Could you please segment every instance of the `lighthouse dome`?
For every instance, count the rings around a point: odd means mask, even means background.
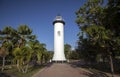
[[[65,26],[65,23],[63,19],[62,20],[62,16],[59,15],[58,14],[53,22],[53,25],[58,22],[61,23],[63,23]]]

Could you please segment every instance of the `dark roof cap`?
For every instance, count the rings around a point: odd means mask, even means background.
[[[63,17],[59,15],[58,14],[53,22],[53,25],[58,22],[63,23],[65,26],[65,23],[63,19],[61,18]]]

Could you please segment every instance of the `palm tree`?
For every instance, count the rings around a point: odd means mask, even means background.
[[[37,57],[37,61],[39,61],[41,62],[42,65],[44,61],[46,63],[48,60],[50,56],[51,55],[47,52],[46,47],[46,45],[42,43],[41,43],[37,40],[33,40],[35,41],[29,41],[29,45],[33,51],[33,55],[34,61]]]
[[[41,44],[40,45],[41,57],[41,63],[42,65],[44,60],[45,62],[46,52],[46,47],[45,49],[46,45],[43,43]]]
[[[10,50],[12,43],[10,42],[4,41],[6,42],[3,42],[1,47],[0,50],[0,55],[3,59],[3,67],[2,72],[4,70],[5,62],[5,60],[6,56],[10,53],[9,49]]]
[[[0,35],[1,44],[0,53],[1,57],[3,57],[3,65],[2,72],[4,70],[5,62],[5,57],[9,54],[11,46],[12,46],[12,42],[9,40],[11,40],[11,36],[12,28],[8,26],[6,27],[1,31],[0,32],[1,37]]]
[[[18,46],[17,48],[14,48],[13,52],[14,58],[14,62],[17,62],[17,67],[19,71],[20,72],[21,72],[20,65],[20,60],[22,56],[21,55],[21,50]]]
[[[15,45],[16,45],[14,49],[13,54],[15,58],[14,59],[15,63],[17,60],[17,67],[20,72],[26,73],[28,69],[29,63],[30,60],[32,55],[33,49],[29,46],[28,42],[34,40],[36,38],[35,35],[31,35],[32,31],[27,25],[20,25],[18,28],[17,33],[15,34],[17,34],[15,39],[17,39],[15,43]]]
[[[28,42],[28,44],[33,51],[32,59],[35,61],[35,65],[36,64],[36,60],[39,61],[41,61],[42,52],[41,51],[41,45],[39,41],[37,40],[33,40],[32,42],[32,40]]]
[[[5,50],[6,48],[5,47],[1,47],[0,50],[0,56],[3,58],[2,69],[3,72],[5,65],[5,58],[8,54],[9,53]]]
[[[21,47],[25,45],[27,41],[27,37],[32,33],[32,30],[26,25],[21,25],[19,26],[17,32],[18,30],[19,42],[18,40],[19,44],[19,47]]]
[[[49,57],[48,53],[46,49],[46,45],[42,43],[42,44],[37,40],[33,40],[35,41],[29,41],[28,45],[30,46],[33,51],[33,55],[32,55],[34,59],[34,61],[37,57],[37,61],[40,61],[42,65],[44,60],[46,62],[47,61]],[[35,63],[36,63],[37,62],[35,62]]]
[[[20,73],[21,72],[26,73],[28,71],[29,63],[31,59],[33,51],[32,53],[32,49],[31,49],[27,46],[25,46],[21,48],[15,48],[13,52],[14,57],[15,55],[14,61],[16,62],[17,60],[17,67]]]

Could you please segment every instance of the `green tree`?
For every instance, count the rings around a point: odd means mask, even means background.
[[[46,44],[42,43],[40,46],[40,50],[42,54],[41,57],[41,63],[42,65],[44,61],[45,63],[48,57],[47,54]]]
[[[19,72],[27,73],[26,72],[28,71],[29,63],[31,59],[32,53],[33,53],[32,50],[33,49],[31,49],[27,46],[25,46],[21,48],[15,48],[13,52],[14,57],[15,55],[14,61],[16,62],[17,60],[17,65]]]
[[[37,40],[33,40],[32,42],[32,40],[28,42],[28,44],[33,51],[32,58],[32,59],[34,62],[35,65],[36,63],[36,62],[41,60],[42,52],[40,49],[41,47],[39,46],[41,46],[39,41]]]
[[[71,45],[69,44],[65,44],[64,46],[65,56],[68,60],[69,59],[71,51]]]
[[[69,56],[69,59],[75,60],[79,60],[80,58],[78,51],[73,50],[73,52],[72,50]]]
[[[33,52],[32,59],[32,61],[33,59],[36,65],[36,61],[41,62],[42,65],[44,61],[45,63],[50,59],[50,55],[46,48],[46,45],[43,43],[41,43],[37,40],[32,40],[34,41],[29,41],[28,45],[32,48]]]
[[[2,72],[4,70],[5,66],[5,58],[8,54],[8,53],[5,49],[7,48],[1,47],[0,50],[0,55],[3,59],[2,68]]]
[[[5,59],[8,54],[10,53],[12,45],[12,42],[10,40],[13,38],[11,36],[13,28],[12,28],[9,26],[6,27],[5,26],[3,30],[1,30],[0,35],[1,40],[0,38],[1,42],[1,47],[0,51],[1,53],[0,54],[2,58],[3,56],[3,65],[2,72],[4,69],[5,63]]]
[[[119,13],[120,9],[120,0],[108,0],[108,2],[106,6],[106,8],[105,8],[103,13],[105,14],[102,21],[104,25],[103,26],[108,29],[110,29],[113,33],[114,31],[114,35],[117,37],[120,36],[120,32],[119,34],[120,28],[119,26],[120,24],[119,20],[120,16],[120,11]]]
[[[18,27],[18,31],[17,29],[19,40],[18,42],[19,44],[18,43],[19,47],[26,46],[24,45],[28,42],[26,41],[29,41],[29,37],[31,37],[32,30],[26,25],[21,25]]]
[[[95,48],[97,52],[96,56],[98,54],[107,55],[105,56],[110,58],[109,59],[111,67],[112,76],[114,76],[113,62],[112,59],[117,55],[114,53],[119,52],[119,47],[120,45],[116,42],[120,42],[117,40],[120,40],[118,34],[119,36],[119,31],[120,27],[119,26],[119,22],[116,21],[119,21],[119,15],[120,17],[119,9],[120,4],[119,0],[108,0],[108,2],[106,6],[102,5],[103,4],[103,0],[89,0],[76,12],[77,18],[76,22],[81,30],[81,33],[78,34],[79,37],[78,48],[83,51],[87,51],[82,53],[88,54],[87,50],[91,51],[89,50],[95,51]],[[86,50],[87,49],[85,47],[90,48]],[[94,51],[93,53],[95,53]],[[81,48],[82,47],[84,48]]]
[[[41,43],[37,40],[36,41],[36,36],[34,35],[32,35],[32,29],[31,29],[26,25],[21,25],[17,28],[19,29],[15,29],[9,26],[7,26],[1,30],[0,31],[0,57],[4,58],[3,59],[2,62],[3,60],[2,70],[4,70],[5,66],[6,59],[10,59],[13,60],[17,67],[19,71],[19,72],[26,73],[28,71],[29,65],[32,60],[36,59],[36,63],[38,61],[42,63],[45,62],[47,62],[50,58],[51,57],[49,52],[47,51],[46,46],[45,44]]]
[[[25,73],[26,73],[28,69],[29,62],[31,59],[32,54],[31,56],[31,54],[33,50],[31,50],[33,49],[29,47],[28,42],[33,40],[37,37],[34,35],[32,35],[32,30],[26,25],[20,25],[18,28],[17,32],[16,30],[16,36],[13,41],[14,45],[15,45],[13,51],[14,59],[15,63],[17,60],[17,66],[19,71]]]

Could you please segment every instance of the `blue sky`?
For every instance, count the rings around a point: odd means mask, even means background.
[[[54,47],[53,42],[54,38],[53,40],[54,35],[53,32],[54,28],[52,23],[54,18],[55,18],[57,14],[60,14],[63,18],[64,19],[66,24],[64,28],[65,33],[64,40],[65,38],[65,43],[67,43],[69,44],[74,48],[76,44],[75,43],[78,39],[77,34],[79,31],[77,24],[75,22],[76,17],[75,12],[77,10],[84,4],[86,0],[0,0],[0,29],[1,29],[5,26],[13,26],[11,27],[16,28],[20,25],[23,24],[27,24],[33,30],[33,34],[35,34],[37,35],[37,39],[42,43],[45,43],[47,45],[47,49],[49,50],[53,50]]]

